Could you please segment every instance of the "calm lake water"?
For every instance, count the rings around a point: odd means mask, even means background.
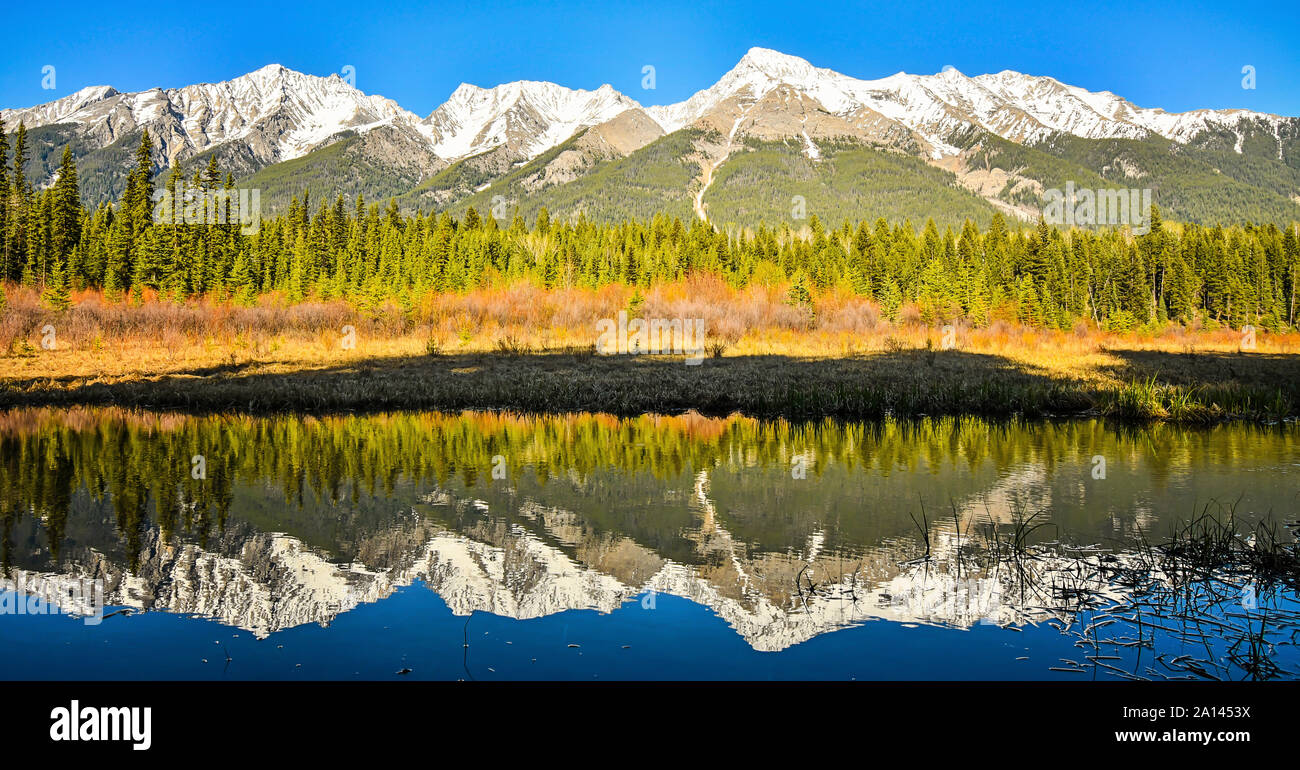
[[[1129,428],[1097,421],[1023,423],[952,419],[861,424],[769,422],[740,418],[402,413],[319,418],[173,415],[93,409],[0,412],[0,515],[4,516],[0,679],[1031,679],[1298,678],[1300,614],[1294,579],[1241,563],[1238,552],[1290,539],[1300,501],[1300,427],[1230,424],[1207,429]],[[1238,533],[1232,559],[1207,556],[1211,518]],[[105,610],[88,622],[75,588],[102,580]],[[65,592],[62,614],[30,604],[38,589]],[[1198,540],[1179,528],[1202,515]]]

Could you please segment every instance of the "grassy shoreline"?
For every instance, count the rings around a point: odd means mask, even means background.
[[[756,288],[741,296],[709,284],[664,287],[643,306],[646,317],[705,318],[707,358],[692,367],[679,356],[597,355],[596,321],[615,316],[632,302],[627,289],[490,292],[437,296],[438,307],[414,314],[392,305],[365,311],[340,302],[260,305],[251,309],[213,301],[179,304],[146,298],[142,303],[112,303],[90,291],[63,312],[45,310],[30,290],[15,290],[0,317],[0,407],[109,405],[168,410],[313,413],[400,410],[494,409],[543,413],[565,412],[742,414],[757,417],[872,419],[926,415],[1045,416],[1098,415],[1123,419],[1203,423],[1229,419],[1269,421],[1300,416],[1300,332],[1251,334],[1222,328],[1191,328],[1173,324],[1121,334],[1078,323],[1072,331],[1028,327],[1001,321],[977,328],[931,324],[908,312],[890,321],[860,297],[819,296],[815,317],[793,311],[778,293]]]
[[[57,374],[20,380],[0,378],[0,407],[102,405],[191,411],[286,412],[319,413],[406,410],[496,409],[536,413],[599,412],[625,416],[646,413],[674,414],[692,410],[708,415],[739,413],[754,417],[871,419],[931,415],[1023,416],[1030,417],[1098,415],[1122,419],[1204,423],[1227,419],[1274,420],[1297,416],[1297,363],[1294,357],[1262,354],[1161,354],[1130,369],[1167,371],[1116,379],[1085,377],[1031,369],[1003,357],[962,351],[906,350],[844,358],[824,358],[778,355],[707,358],[695,367],[671,356],[600,356],[585,350],[542,352],[472,352],[463,354],[359,356],[325,365],[297,363],[222,363],[159,374],[106,377]],[[1231,382],[1193,376],[1198,370],[1208,375],[1225,367],[1238,374]]]

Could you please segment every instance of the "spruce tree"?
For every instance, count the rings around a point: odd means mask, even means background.
[[[52,193],[50,216],[51,240],[51,253],[57,259],[67,260],[75,245],[80,239],[80,231],[82,212],[76,166],[69,146],[65,146],[59,171]]]
[[[8,140],[5,132],[4,121],[0,117],[0,282],[15,277],[15,265],[11,262],[10,237],[9,233],[11,197],[9,183],[8,156]]]
[[[42,293],[42,300],[50,309],[62,312],[70,306],[70,294],[69,281],[64,260],[60,258],[55,261]]]
[[[27,160],[26,135],[25,125],[21,121],[14,135],[14,145],[12,165],[12,180],[11,207],[7,215],[10,221],[9,258],[12,265],[22,264],[24,270],[29,268],[28,230],[31,201],[31,190],[26,180],[24,168]]]
[[[108,226],[103,289],[110,300],[118,300],[122,298],[129,287],[131,278],[129,261],[130,239],[129,226],[119,217]]]
[[[479,228],[481,224],[481,219],[476,209],[471,206],[466,211],[463,226],[468,230],[475,230]]]
[[[899,284],[892,274],[887,274],[879,294],[879,300],[886,318],[892,321],[896,319],[903,302],[903,294]]]
[[[128,176],[126,188],[123,198],[123,213],[131,220],[133,235],[152,223],[154,206],[153,195],[154,189],[152,180],[151,137],[146,128],[136,151],[134,165]]]
[[[228,284],[234,290],[236,301],[244,305],[252,305],[256,295],[256,289],[253,281],[251,268],[245,254],[241,252],[235,259],[231,268]]]

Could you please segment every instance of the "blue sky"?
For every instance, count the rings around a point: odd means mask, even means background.
[[[353,65],[358,89],[390,98],[424,116],[464,81],[487,87],[516,79],[550,80],[571,87],[593,88],[607,82],[644,104],[674,103],[713,83],[752,46],[772,47],[855,77],[874,78],[898,72],[933,73],[949,64],[970,75],[1009,69],[1052,77],[1093,90],[1111,90],[1143,106],[1175,110],[1240,107],[1300,116],[1300,23],[1293,3],[1200,6],[1194,0],[1087,4],[1056,1],[837,3],[758,0],[737,4],[652,0],[630,3],[528,2],[409,3],[324,0],[316,3],[225,1],[164,7],[154,3],[65,2],[54,6],[24,3],[5,9],[5,56],[0,68],[0,107],[22,107],[49,101],[88,85],[108,84],[125,91],[225,80],[272,62],[322,76]],[[644,65],[656,67],[656,90],[641,89]],[[42,89],[42,67],[55,66],[55,89]],[[1242,88],[1242,67],[1255,67],[1256,89]]]

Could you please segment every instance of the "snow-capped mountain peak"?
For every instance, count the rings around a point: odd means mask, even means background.
[[[277,64],[270,64],[231,80],[125,94],[105,85],[86,88],[48,104],[0,113],[8,126],[23,122],[28,128],[65,123],[107,144],[139,129],[147,129],[160,144],[167,163],[233,140],[248,140],[268,163],[300,157],[345,129],[361,130],[392,123],[415,127],[420,119],[388,99],[363,93],[335,75],[326,78],[304,74]]]
[[[435,155],[449,159],[466,157],[503,145],[513,150],[522,158],[531,158],[570,137],[578,130],[610,120],[625,110],[640,106],[635,102],[606,84],[594,90],[572,89],[548,82],[522,80],[486,89],[463,82],[446,102],[433,111],[421,124],[433,142]]]
[[[450,163],[481,155],[476,172],[485,177],[497,176],[560,145],[582,130],[604,124],[641,105],[606,83],[591,91],[523,79],[487,88],[463,82],[424,120],[383,96],[365,94],[337,75],[310,76],[277,63],[225,81],[123,93],[109,86],[91,86],[40,106],[0,111],[7,129],[52,126],[53,141],[77,140],[89,153],[137,141],[147,128],[162,168],[210,150],[223,153],[219,161],[237,175],[249,175],[268,165],[305,156],[349,132],[370,133],[366,142],[389,143],[382,164],[403,157],[415,175],[428,175]],[[705,152],[712,167],[727,160],[739,137],[801,140],[810,159],[819,159],[816,140],[849,136],[882,147],[922,155],[939,164],[960,155],[973,128],[1019,143],[1033,144],[1063,133],[1089,139],[1162,137],[1184,143],[1213,131],[1215,144],[1236,142],[1238,152],[1253,130],[1276,135],[1279,155],[1297,120],[1246,110],[1198,110],[1182,113],[1139,107],[1110,91],[1092,91],[1051,78],[1009,71],[970,76],[950,67],[929,76],[898,73],[875,79],[855,78],[772,49],[754,47],[714,84],[675,104],[649,107],[624,117],[624,123],[594,132],[625,155],[663,134],[698,124],[727,138]],[[37,185],[50,182],[49,168]]]
[[[277,139],[280,160],[299,157],[335,134],[349,128],[363,129],[389,123],[414,125],[419,119],[389,99],[365,94],[336,76],[326,77],[307,75],[276,64],[272,64],[223,83],[194,85],[166,92],[169,101],[183,115],[186,133],[191,136],[203,136],[211,143],[219,143],[244,136],[262,120],[274,116],[288,127]]]
[[[5,110],[1,112],[7,124],[15,124],[20,121],[26,123],[28,127],[60,123],[79,123],[94,105],[119,94],[113,87],[101,85],[83,88],[58,100],[24,110]]]
[[[807,78],[817,71],[807,60],[771,49],[752,46],[740,60],[733,71],[748,70],[762,73],[776,80]]]
[[[756,47],[750,49],[733,68],[711,87],[698,92],[683,102],[646,108],[646,112],[669,133],[691,124],[726,100],[738,96],[757,100],[779,85],[788,85],[801,90],[816,91],[819,82],[837,74],[827,70],[819,70],[804,59],[769,49]]]
[[[830,113],[847,118],[866,109],[896,122],[930,145],[935,156],[957,153],[947,142],[954,132],[974,125],[1016,142],[1036,142],[1058,132],[1089,138],[1138,138],[1155,135],[1184,143],[1203,131],[1217,127],[1233,127],[1244,120],[1259,120],[1276,128],[1282,117],[1245,110],[1200,110],[1184,113],[1168,113],[1161,109],[1143,109],[1108,91],[1093,92],[1046,77],[1008,71],[970,77],[951,67],[933,75],[913,75],[901,72],[874,80],[863,80],[815,66],[801,58],[762,48],[752,48],[718,82],[681,103],[647,108],[647,112],[669,132],[689,125],[733,98],[757,100],[778,86],[785,86],[816,100]]]

